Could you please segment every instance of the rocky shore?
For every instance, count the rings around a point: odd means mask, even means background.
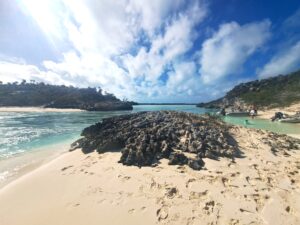
[[[128,110],[132,110],[133,108],[132,103],[128,102],[116,101],[103,101],[105,102],[100,102],[92,103],[94,102],[86,103],[81,103],[77,102],[73,104],[64,103],[62,104],[54,102],[50,104],[45,105],[44,107],[47,108],[58,108],[62,109],[66,108],[73,109],[77,109],[89,111],[111,111]]]
[[[300,140],[262,130],[226,125],[211,117],[184,113],[163,111],[154,113],[146,112],[105,119],[83,131],[83,138],[73,144],[73,149],[81,147],[84,153],[79,150],[67,152],[50,162],[14,181],[0,190],[0,212],[1,224],[10,225],[50,225],[63,223],[76,225],[121,224],[143,225],[222,224],[300,224],[300,172]],[[202,170],[193,170],[198,168],[205,162]],[[175,167],[168,164],[180,164]],[[162,157],[163,152],[170,152]]]
[[[169,111],[160,111],[158,112],[145,112],[108,118],[83,130],[82,134],[83,138],[73,143],[71,149],[81,148],[84,153],[89,153],[95,150],[101,153],[114,150],[122,150],[122,155],[119,162],[125,165],[144,166],[152,166],[158,164],[160,159],[164,158],[168,159],[170,165],[189,165],[192,169],[199,170],[204,166],[203,158],[217,159],[221,157],[233,158],[241,155],[234,139],[228,131],[228,126],[212,117],[208,116],[200,116],[193,114]]]

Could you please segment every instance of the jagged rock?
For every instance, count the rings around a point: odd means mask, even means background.
[[[188,158],[182,153],[172,152],[169,157],[169,163],[167,164],[172,165],[183,165],[187,164],[188,160]]]
[[[203,167],[205,163],[204,162],[201,158],[197,158],[199,159],[189,159],[188,162],[188,166],[193,169],[195,170],[199,170]]]
[[[220,121],[208,116],[202,116],[183,112],[165,111],[159,111],[155,112],[143,112],[107,118],[96,124],[84,129],[82,133],[84,137],[72,144],[71,149],[81,148],[84,153],[88,153],[95,150],[100,153],[108,151],[121,151],[122,154],[119,162],[125,165],[144,166],[151,166],[157,163],[162,158],[168,159],[170,165],[188,165],[193,169],[197,170],[201,169],[204,165],[202,158],[207,157],[216,159],[219,157],[224,157],[233,158],[238,153],[236,145],[233,138],[227,131],[227,125]],[[191,159],[186,155],[187,153],[196,156]]]

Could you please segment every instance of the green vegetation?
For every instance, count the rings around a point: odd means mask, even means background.
[[[114,108],[121,109],[132,109],[132,104],[126,101],[121,101],[112,94],[103,94],[101,88],[81,88],[54,85],[33,82],[27,83],[25,80],[19,84],[17,82],[4,84],[0,81],[0,106],[39,106],[55,108],[76,108],[90,110],[114,110]]]
[[[234,87],[231,91],[227,92],[225,96],[216,100],[206,103],[201,103],[197,105],[199,107],[214,108],[235,107],[239,103],[243,102],[247,105],[256,105],[262,107],[283,107],[288,106],[296,102],[300,102],[300,70],[295,72],[287,75],[280,75],[266,79],[261,80],[257,80],[245,83],[242,83]]]
[[[300,102],[300,71],[298,71],[285,76],[281,75],[276,77],[260,81],[253,90],[254,91],[249,91],[242,94],[239,97],[247,103],[250,104],[255,104],[261,106],[275,107],[279,107],[288,106],[296,102]]]

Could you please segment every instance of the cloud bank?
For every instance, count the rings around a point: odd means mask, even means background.
[[[28,26],[35,33],[40,32],[47,41],[47,46],[37,39],[38,53],[45,54],[44,59],[36,63],[27,63],[31,58],[10,59],[7,55],[0,57],[0,80],[7,82],[24,79],[40,81],[53,84],[62,84],[83,87],[89,86],[94,87],[100,86],[106,91],[113,93],[120,98],[126,98],[142,102],[199,102],[219,97],[236,83],[248,79],[237,75],[243,70],[248,59],[261,50],[271,37],[271,21],[267,19],[244,24],[240,24],[236,21],[229,21],[210,29],[212,33],[207,33],[206,23],[211,17],[210,5],[207,1],[161,0],[146,1],[130,0],[111,1],[107,0],[46,0],[42,1],[30,0],[20,0],[9,16],[19,13],[19,17],[31,21]],[[280,71],[289,71],[299,65],[298,43],[285,52],[280,52],[266,65],[260,70],[259,77],[265,77],[280,70],[274,65],[282,62],[285,68]],[[56,56],[47,57],[46,52],[54,52]],[[33,54],[36,49],[28,49],[28,55]],[[14,43],[19,39],[15,36]]]
[[[273,57],[258,73],[260,78],[266,78],[277,75],[282,74],[286,74],[292,72],[297,69],[299,69],[300,61],[300,41],[293,45],[289,48],[280,52]]]

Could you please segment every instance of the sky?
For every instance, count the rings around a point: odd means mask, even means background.
[[[281,1],[275,0],[130,0],[0,0],[0,79],[3,83],[25,80],[80,87],[100,87],[104,90],[114,94],[119,98],[142,102],[184,102],[191,103],[204,102],[221,97],[238,83],[289,73],[300,68],[300,0]]]

